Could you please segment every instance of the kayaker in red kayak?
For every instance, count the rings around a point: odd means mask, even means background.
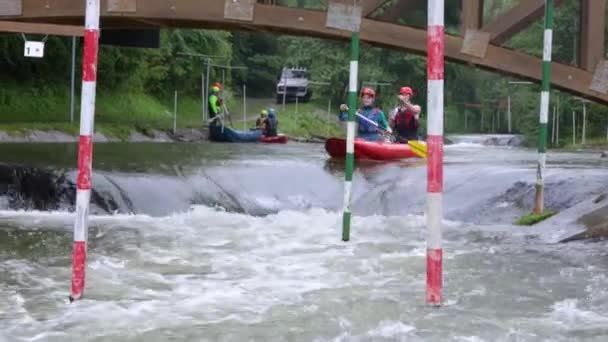
[[[361,91],[361,97],[363,106],[358,110],[358,113],[373,122],[386,131],[390,132],[391,130],[385,115],[382,110],[376,107],[374,103],[376,94],[374,90],[370,88],[363,88]],[[370,141],[383,141],[384,137],[381,131],[375,126],[363,119],[356,116],[358,127],[358,137]],[[340,107],[341,111],[340,116],[340,121],[346,121],[348,118],[348,112],[349,108],[343,103]]]
[[[276,117],[276,113],[275,109],[272,108],[267,111],[268,112],[268,116],[264,121],[263,135],[266,137],[273,137],[277,136],[278,132],[278,126],[279,122],[277,118]]]
[[[420,106],[411,103],[411,99],[414,95],[413,90],[409,87],[403,87],[400,89],[399,100],[399,105],[393,112],[391,120],[391,125],[396,141],[396,142],[405,144],[410,140],[418,140],[418,131],[421,108]]]

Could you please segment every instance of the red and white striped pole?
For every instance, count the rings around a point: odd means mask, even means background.
[[[100,0],[86,0],[86,5],[82,83],[79,150],[76,204],[76,218],[74,226],[74,240],[72,260],[72,277],[70,301],[78,300],[82,297],[85,284],[85,272],[86,266],[89,206],[91,191],[91,185],[93,146],[94,120],[96,96],[96,84],[98,49],[99,32]]]
[[[428,231],[427,244],[427,277],[426,300],[427,304],[440,306],[442,298],[442,238],[441,234],[443,213],[443,134],[444,76],[444,0],[428,0],[428,40],[427,44],[428,54],[427,62],[428,84],[427,105],[428,113],[427,136],[428,151],[427,166],[427,192],[428,196],[427,227]]]

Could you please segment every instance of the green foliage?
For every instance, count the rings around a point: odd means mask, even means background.
[[[243,65],[249,68],[244,72],[240,72],[234,76],[237,84],[247,83],[248,91],[248,95],[255,96],[270,96],[274,93],[278,75],[282,67],[282,59],[280,53],[280,49],[277,37],[264,33],[258,34],[243,32],[235,32],[232,37],[232,41],[234,52],[234,58],[237,62],[236,64]]]
[[[285,111],[281,111],[281,106],[276,108],[279,110],[278,117],[280,124],[279,131],[293,137],[310,138],[314,136],[343,136],[342,130],[338,124],[336,119],[336,115],[332,114],[328,121],[326,109],[322,109],[322,103],[314,103],[300,104],[296,113],[295,105],[291,104],[287,106]]]
[[[13,81],[3,81],[3,86],[0,90],[0,123],[4,124],[13,123],[26,123],[30,122],[43,123],[64,123],[69,121],[69,88],[50,84],[45,87],[35,87],[31,85],[20,86]],[[155,125],[164,125],[168,123],[170,118],[166,108],[154,97],[139,92],[129,93],[127,97],[120,88],[115,89],[99,88],[96,104],[96,122],[114,124],[120,123],[134,125],[146,122]],[[79,108],[80,102],[77,94],[75,101],[75,121],[79,120]]]
[[[515,224],[517,225],[526,226],[530,226],[534,225],[551,217],[555,215],[557,212],[549,210],[547,210],[541,214],[537,214],[531,213],[524,216],[517,220]]]

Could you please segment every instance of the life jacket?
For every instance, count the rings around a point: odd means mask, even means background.
[[[261,117],[256,120],[256,128],[261,128],[264,123],[264,120],[265,122],[266,118],[261,118]]]
[[[377,108],[363,107],[359,109],[359,113],[367,118],[373,122],[378,122],[379,115],[381,111]],[[356,118],[358,119],[358,132],[361,134],[377,133],[377,128],[370,123],[360,118]]]
[[[415,119],[415,113],[412,111],[398,108],[394,118],[394,130],[398,137],[404,138],[410,140],[417,140],[417,132],[419,125],[418,120]]]
[[[214,94],[209,97],[209,117],[212,118],[221,113],[222,100],[216,95]],[[213,108],[214,104],[217,108],[217,112],[213,112]]]
[[[269,116],[269,117],[265,119],[265,121],[264,136],[273,137],[273,136],[277,136],[278,120],[273,116]]]

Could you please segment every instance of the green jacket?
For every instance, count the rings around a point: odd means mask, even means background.
[[[213,94],[209,97],[209,118],[213,118],[221,113],[221,104],[220,100],[217,95]]]

